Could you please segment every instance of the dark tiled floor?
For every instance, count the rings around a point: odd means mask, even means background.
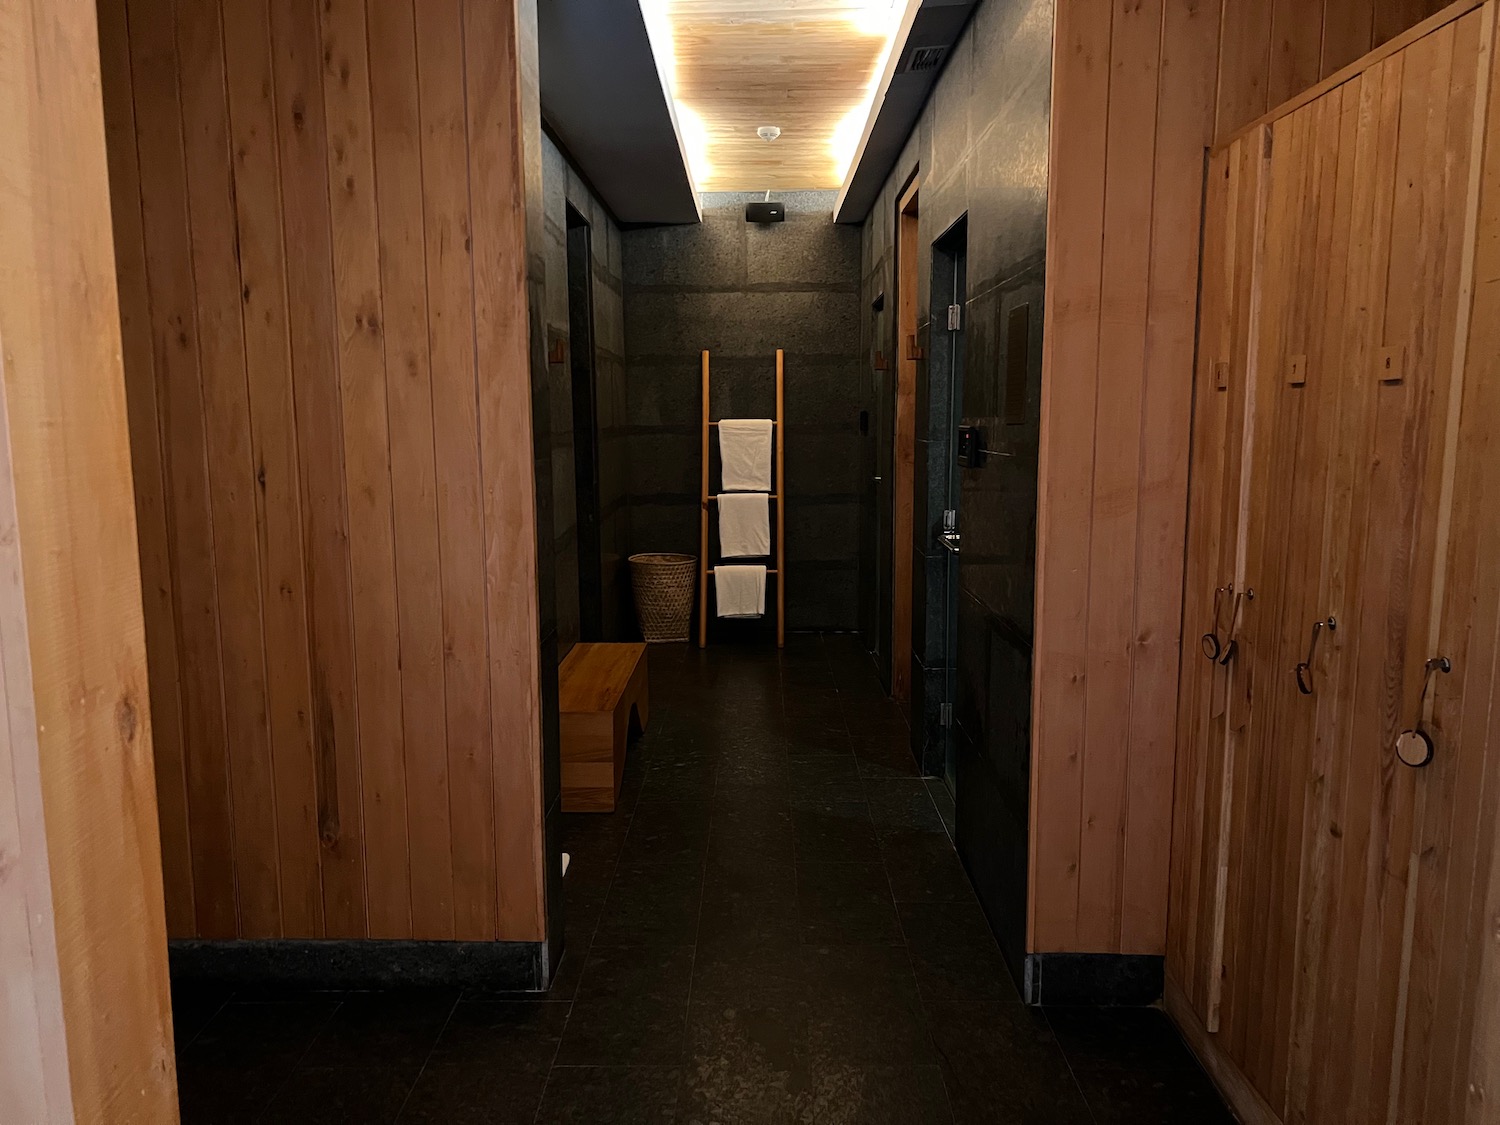
[[[868,660],[851,637],[790,638],[786,650],[656,648],[651,653],[652,728],[631,752],[620,813],[568,817],[568,951],[552,991],[543,997],[449,991],[233,996],[184,992],[174,996],[184,1123],[628,1123],[659,1125],[924,1125],[929,1122],[1010,1125],[1216,1125],[1232,1120],[1163,1015],[1155,1010],[1028,1009],[1021,1004],[950,842],[954,804],[941,782],[917,777],[905,748],[905,718],[880,692]]]

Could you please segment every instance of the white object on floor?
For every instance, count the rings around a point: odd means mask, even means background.
[[[764,615],[767,568],[763,565],[718,565],[714,571],[718,617],[724,618],[756,618]]]
[[[722,487],[725,491],[754,491],[769,492],[771,488],[771,461],[773,422],[768,420],[725,419],[718,422],[721,463]]]
[[[718,496],[720,553],[723,557],[767,557],[770,551],[769,500],[767,493],[725,493]]]
[[[561,872],[563,876],[566,876],[570,862],[570,854],[565,852],[561,853]]]

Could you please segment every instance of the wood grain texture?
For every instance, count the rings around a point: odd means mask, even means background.
[[[93,5],[77,0],[12,3],[0,10],[0,431],[0,682],[6,708],[0,732],[0,831],[19,843],[0,877],[5,983],[0,1114],[14,1120],[176,1123],[177,1112],[145,641],[125,389],[113,253],[98,31]],[[36,1066],[15,1088],[15,1067]]]
[[[527,197],[521,91],[521,48],[516,5],[476,2],[465,7],[464,35],[471,199],[489,201],[471,213],[478,416],[485,534],[484,566],[489,640],[488,663],[495,814],[498,936],[513,940],[541,940],[545,935],[542,820],[540,631],[537,572],[538,542],[532,421],[530,345],[528,320],[527,287],[528,208],[542,205]]]
[[[157,767],[171,931],[177,937],[541,938],[539,643],[535,610],[519,612],[536,571],[532,482],[526,290],[513,271],[524,266],[523,144],[515,5],[401,0],[106,0],[101,7],[119,280],[153,672],[152,703],[166,735]],[[472,218],[471,186],[487,200],[483,224]]]
[[[1222,4],[1225,33],[1219,45],[1219,74],[1215,135],[1221,142],[1249,123],[1446,8],[1459,7],[1444,0],[1314,0],[1309,4],[1290,0],[1247,0]]]
[[[1031,945],[1032,950],[1161,953],[1166,937],[1169,831],[1182,602],[1175,576],[1181,575],[1198,265],[1197,238],[1219,30],[1217,6],[1167,0],[1123,7],[1079,2],[1060,5],[1056,32],[1038,536],[1037,646],[1033,706]]]
[[[649,720],[647,645],[637,643],[579,643],[571,649],[559,668],[559,702],[561,733],[562,809],[566,812],[613,812],[616,807],[632,726],[638,733],[645,730]]]
[[[1311,100],[1304,91],[1337,74],[1336,84],[1354,80],[1349,64],[1382,42],[1400,50],[1422,21],[1451,22],[1474,6],[1473,0],[1445,9],[1435,0],[1317,0],[1309,5],[1277,0],[1185,0],[1107,5],[1091,0],[1065,0],[1057,9],[1053,56],[1053,86],[1034,684],[1030,949],[1159,953],[1166,947],[1170,803],[1178,752],[1178,677],[1185,606],[1202,622],[1214,589],[1234,579],[1216,568],[1212,586],[1182,594],[1192,419],[1194,328],[1205,149],[1224,146],[1285,99]],[[1222,674],[1192,678],[1191,733],[1216,755],[1194,763],[1192,796],[1217,840],[1220,797],[1226,819],[1258,802],[1261,787],[1286,781],[1278,772],[1246,777],[1244,756],[1224,774],[1230,685]],[[1296,894],[1292,855],[1302,813],[1283,810],[1264,828],[1282,848],[1276,894]],[[1221,874],[1206,860],[1188,900],[1212,912]],[[1318,458],[1319,421],[1284,445],[1287,456]],[[1191,1000],[1204,1001],[1211,974],[1197,963],[1182,984]],[[1231,395],[1249,373],[1225,353]],[[1319,166],[1324,177],[1336,176],[1337,148]],[[1199,367],[1200,395],[1215,369]],[[1224,505],[1216,499],[1205,517],[1218,520]],[[1297,939],[1277,930],[1278,948]]]
[[[1197,881],[1214,827],[1199,809],[1200,776],[1215,769],[1214,739],[1201,737],[1198,676],[1185,681],[1177,818],[1168,955],[1169,1009],[1245,1119],[1329,1123],[1486,1120],[1485,1072],[1496,1046],[1479,979],[1494,946],[1490,893],[1497,828],[1492,720],[1500,591],[1483,559],[1500,547],[1487,434],[1495,428],[1493,321],[1485,282],[1496,243],[1494,6],[1444,19],[1274,121],[1264,255],[1231,271],[1257,294],[1251,364],[1259,373],[1245,417],[1251,432],[1245,567],[1258,592],[1229,698],[1243,700],[1245,759],[1228,768],[1236,795],[1229,833],[1224,939],[1205,923]],[[1209,595],[1210,499],[1221,487],[1207,463],[1189,503],[1188,605],[1201,607]],[[1202,339],[1216,342],[1220,267],[1234,252],[1211,191]],[[1438,754],[1426,769],[1408,770],[1393,755],[1397,732],[1420,722],[1432,734]],[[1287,669],[1307,656],[1309,622],[1332,613],[1339,621],[1311,659],[1312,694],[1297,692]],[[1394,346],[1407,357],[1399,380],[1380,369],[1378,357]],[[1426,660],[1446,655],[1455,671],[1435,674],[1424,698]],[[1214,159],[1228,162],[1251,138],[1241,138]],[[1302,360],[1301,378],[1286,378],[1290,357]],[[1222,990],[1222,1023],[1215,1023],[1214,988]]]
[[[1097,0],[1083,0],[1058,6],[1055,30],[1053,93],[1040,444],[1035,668],[1033,682],[1033,740],[1038,749],[1032,768],[1028,945],[1032,951],[1072,949],[1077,945],[1087,658],[1089,532],[1099,345],[1111,5]]]
[[[903,9],[892,5],[871,5],[852,0],[819,0],[815,3],[768,5],[741,0],[707,3],[673,1],[663,7],[672,42],[672,86],[699,191],[832,190],[840,186],[866,117],[866,107]],[[770,144],[756,135],[760,125],[777,125],[782,135]]]

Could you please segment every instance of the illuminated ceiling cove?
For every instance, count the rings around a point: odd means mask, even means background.
[[[640,0],[662,79],[670,93],[693,180],[698,191],[835,190],[842,185],[869,118],[872,103],[907,4],[902,0]],[[780,128],[780,137],[769,143],[756,134],[761,125]]]

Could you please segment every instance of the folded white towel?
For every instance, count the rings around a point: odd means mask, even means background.
[[[770,551],[768,494],[761,492],[749,493],[726,493],[718,496],[720,552],[722,557],[767,557]]]
[[[718,423],[722,474],[722,488],[726,491],[755,491],[768,492],[772,489],[771,474],[771,459],[773,423],[769,420],[725,419]]]
[[[714,570],[717,613],[720,618],[751,618],[764,616],[767,569],[764,565],[718,565]]]

